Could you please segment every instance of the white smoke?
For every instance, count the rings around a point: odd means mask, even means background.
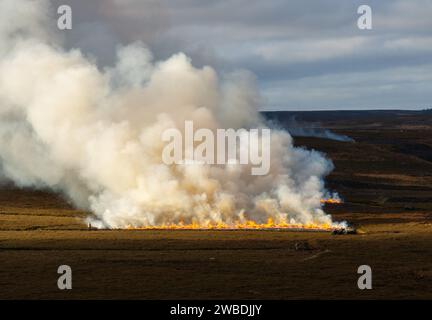
[[[282,127],[288,131],[292,136],[297,137],[313,137],[326,139],[343,142],[354,142],[354,139],[350,138],[349,136],[338,134],[327,129],[321,127],[314,123],[301,122],[297,120],[295,116],[293,116],[287,119],[277,119],[277,112],[276,115],[276,119],[270,119],[269,121],[270,125]],[[283,112],[281,116],[283,118]]]
[[[282,220],[294,223],[331,223],[331,218],[321,210],[320,200],[326,194],[323,179],[332,169],[332,163],[320,153],[293,147],[291,136],[287,132],[276,130],[271,133],[271,170],[268,176],[250,176],[250,167],[242,165],[213,166],[209,165],[167,166],[162,163],[162,131],[175,127],[182,130],[185,120],[192,120],[202,128],[241,128],[264,127],[257,111],[260,101],[253,79],[247,72],[237,72],[221,78],[210,66],[199,69],[193,67],[188,57],[181,53],[174,55],[166,61],[154,61],[151,53],[143,44],[137,43],[119,49],[116,66],[101,70],[78,50],[66,51],[50,32],[49,6],[46,1],[22,1],[0,0],[0,161],[3,175],[22,187],[48,188],[66,195],[75,206],[92,212],[91,224],[101,227],[151,226],[165,223],[194,222],[203,224],[220,222],[231,223],[245,218],[264,223],[270,216],[277,222]]]
[[[285,129],[287,129],[291,135],[299,137],[314,137],[326,139],[343,142],[353,142],[355,141],[351,138],[345,135],[341,135],[333,132],[327,129],[297,126],[291,126]]]

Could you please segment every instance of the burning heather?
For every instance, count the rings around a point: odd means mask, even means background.
[[[320,200],[321,203],[324,204],[342,204],[343,202],[341,198],[336,194],[335,193],[332,197],[328,197]]]
[[[251,175],[251,165],[229,163],[225,165],[165,165],[162,160],[162,151],[165,145],[161,138],[163,131],[173,128],[183,131],[185,121],[193,121],[197,128],[219,129],[266,128],[257,111],[261,102],[252,76],[247,71],[221,75],[211,67],[195,68],[187,56],[179,53],[164,61],[155,61],[149,49],[139,42],[119,48],[116,65],[101,69],[77,49],[66,51],[48,26],[50,9],[47,1],[22,1],[0,0],[0,177],[13,181],[17,186],[49,189],[64,194],[76,207],[92,212],[87,221],[97,228],[182,228],[186,229],[279,228],[299,228],[326,229],[338,227],[322,209],[327,195],[323,179],[333,168],[332,163],[319,152],[293,147],[291,135],[282,130],[272,130],[270,142],[270,168],[267,175],[257,176]],[[20,17],[25,12],[26,20]]]
[[[327,224],[289,224],[285,222],[275,223],[270,217],[266,223],[258,223],[250,220],[241,222],[239,221],[232,224],[227,224],[222,222],[215,224],[210,223],[206,225],[196,223],[184,224],[181,220],[180,223],[157,226],[147,226],[135,228],[128,225],[127,229],[152,230],[226,230],[300,230],[323,231],[328,231],[336,229],[339,229],[339,226],[334,226]]]

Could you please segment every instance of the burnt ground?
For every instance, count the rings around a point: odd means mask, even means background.
[[[432,113],[391,111],[379,112],[338,112],[295,113],[296,119],[318,129],[329,128],[335,132],[352,137],[356,142],[341,142],[317,138],[295,137],[295,144],[325,152],[335,165],[335,171],[326,179],[328,188],[339,193],[346,202],[342,205],[328,205],[325,210],[337,220],[348,220],[365,233],[357,235],[337,236],[326,233],[259,231],[91,231],[81,222],[86,213],[73,209],[58,196],[42,191],[21,190],[3,185],[0,192],[0,299],[72,298],[127,299],[316,299],[432,299]],[[63,263],[73,268],[73,290],[65,292],[57,289],[57,267]],[[362,290],[357,289],[357,267],[364,264],[371,265],[373,272],[373,290]],[[294,113],[275,113],[269,116],[283,124]]]

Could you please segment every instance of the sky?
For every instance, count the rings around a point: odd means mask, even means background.
[[[343,0],[312,1],[308,0],[220,0],[53,0],[53,5],[67,4],[71,6],[73,14],[73,29],[64,32],[66,46],[72,48],[79,47],[88,55],[94,57],[101,66],[113,64],[116,46],[142,40],[151,50],[157,59],[164,59],[178,52],[183,52],[190,56],[195,66],[211,65],[220,73],[246,68],[255,75],[263,98],[262,110],[392,109],[422,109],[432,107],[432,0],[369,0],[365,1]],[[364,3],[372,8],[372,30],[360,30],[357,25],[357,8]]]

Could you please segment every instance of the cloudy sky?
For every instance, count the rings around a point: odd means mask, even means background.
[[[100,65],[113,63],[116,45],[141,40],[149,46],[157,58],[163,59],[180,50],[191,56],[195,66],[211,65],[221,73],[238,69],[247,69],[255,74],[264,99],[264,110],[369,109],[383,109],[387,108],[416,109],[432,107],[432,0],[414,0],[394,1],[372,0],[363,1],[345,0],[312,1],[308,0],[223,0],[53,0],[54,4],[69,4],[73,11],[73,29],[65,33],[67,46],[82,48],[85,53],[96,56]],[[373,30],[359,30],[357,26],[357,7],[363,4],[369,4],[373,11]]]

